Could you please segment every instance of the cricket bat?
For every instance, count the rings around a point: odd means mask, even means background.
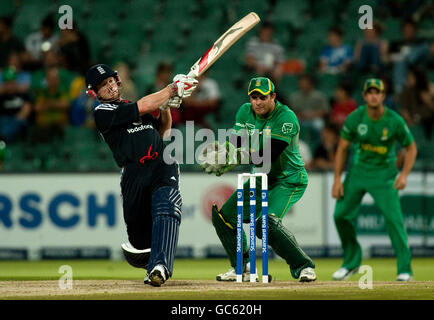
[[[220,58],[229,48],[245,34],[255,26],[260,20],[259,16],[255,12],[251,12],[236,23],[230,28],[218,39],[214,43],[205,53],[202,57],[197,60],[195,64],[191,67],[188,76],[197,78],[202,74]]]

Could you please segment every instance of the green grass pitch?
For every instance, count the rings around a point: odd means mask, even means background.
[[[341,259],[314,259],[316,264],[317,280],[313,283],[301,283],[290,277],[288,266],[282,259],[270,259],[269,268],[274,280],[271,284],[223,283],[215,281],[216,274],[228,271],[229,265],[226,259],[202,259],[198,260],[182,259],[175,260],[174,273],[173,278],[160,288],[143,285],[144,270],[131,267],[124,261],[91,260],[0,261],[0,299],[156,299],[160,300],[181,299],[201,299],[205,300],[226,299],[269,299],[273,300],[302,299],[434,299],[434,258],[414,258],[412,262],[414,274],[414,281],[409,283],[396,283],[396,260],[392,258],[382,259],[364,259],[363,264],[372,267],[373,289],[361,289],[358,282],[364,274],[355,274],[347,281],[341,282],[331,281],[331,275],[340,265]],[[74,286],[72,290],[58,290],[59,278],[63,275],[58,272],[61,265],[68,265],[72,267]],[[258,260],[259,275],[262,261]]]

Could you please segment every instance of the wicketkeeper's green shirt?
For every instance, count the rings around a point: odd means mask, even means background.
[[[395,164],[396,160],[395,145],[397,141],[404,147],[409,146],[414,140],[412,135],[408,127],[402,117],[394,111],[386,107],[383,115],[380,119],[376,120],[371,119],[367,113],[367,105],[362,105],[350,114],[347,118],[341,131],[341,137],[354,143],[355,145],[355,154],[353,160],[353,166],[370,170],[381,169],[396,169]]]
[[[271,165],[269,176],[277,179],[290,178],[298,179],[300,171],[305,171],[303,161],[299,151],[299,138],[300,128],[298,120],[294,112],[287,106],[277,101],[273,112],[267,118],[263,118],[256,115],[251,106],[251,103],[245,103],[239,109],[236,115],[236,120],[233,129],[233,134],[240,134],[242,129],[246,130],[249,136],[253,136],[254,130],[259,130],[259,145],[262,150],[264,136],[284,141],[288,143],[288,145],[277,159]],[[307,174],[303,175],[307,180]]]

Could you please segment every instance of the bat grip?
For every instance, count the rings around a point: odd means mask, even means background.
[[[191,69],[190,72],[186,75],[189,77],[191,77],[196,78],[196,77],[193,71]]]

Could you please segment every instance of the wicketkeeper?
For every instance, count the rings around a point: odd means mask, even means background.
[[[398,281],[408,281],[412,280],[411,254],[407,241],[407,235],[405,230],[398,191],[405,188],[408,176],[416,159],[417,148],[412,135],[402,117],[392,110],[383,105],[385,97],[383,82],[378,79],[367,79],[364,85],[363,96],[366,104],[359,107],[348,116],[341,131],[341,137],[335,159],[335,173],[332,196],[337,199],[334,215],[335,224],[343,246],[344,256],[343,266],[333,274],[333,280],[344,280],[357,271],[361,263],[362,257],[362,250],[356,238],[356,216],[362,199],[365,193],[369,193],[384,215],[387,228],[397,260]],[[349,147],[352,142],[355,146],[355,153],[352,165],[346,176],[343,185],[340,180]],[[395,145],[397,141],[406,151],[402,170],[399,174],[396,165]]]
[[[274,252],[283,258],[289,266],[292,277],[307,282],[316,280],[315,265],[299,246],[294,236],[282,223],[282,219],[289,210],[303,195],[307,187],[308,177],[299,150],[298,144],[300,129],[299,123],[295,114],[289,107],[277,101],[274,85],[269,78],[259,77],[250,80],[248,90],[250,102],[242,105],[237,112],[232,135],[227,143],[223,144],[215,143],[205,148],[200,158],[202,167],[209,173],[214,173],[218,176],[230,170],[241,163],[252,163],[252,158],[263,156],[267,149],[271,154],[271,169],[268,175],[269,185],[269,203],[268,207],[269,217],[269,245],[273,248]],[[237,197],[235,191],[220,210],[214,205],[212,209],[212,222],[218,236],[228,256],[232,267],[228,272],[217,275],[216,280],[221,281],[236,281],[235,269],[236,265],[236,225]],[[264,136],[267,136],[270,145],[254,150],[252,145],[242,146],[242,140],[246,141],[245,135],[252,135],[255,129],[259,132],[259,146],[263,146]],[[243,230],[243,281],[249,281],[250,277],[249,256],[245,234]],[[243,216],[244,223],[249,221],[249,180],[244,184],[245,202]],[[260,220],[261,214],[261,206],[257,205],[256,210],[257,228],[256,235],[262,239],[262,233]],[[227,156],[223,162],[213,160],[226,152]],[[257,178],[257,187],[261,189],[261,181]],[[261,203],[259,191],[257,203]]]
[[[122,248],[127,261],[133,266],[148,269],[144,282],[158,287],[172,276],[174,258],[177,245],[182,203],[178,185],[179,177],[179,169],[177,163],[168,166],[163,160],[164,145],[162,139],[163,135],[168,134],[172,124],[170,107],[178,108],[183,98],[189,97],[197,85],[197,80],[184,75],[175,76],[174,81],[162,90],[144,97],[135,102],[131,102],[121,99],[120,92],[121,80],[116,71],[105,65],[101,64],[91,67],[88,71],[86,77],[87,93],[102,102],[93,110],[96,126],[111,150],[118,166],[122,168],[121,185],[124,218],[126,225],[129,243],[122,244]],[[158,119],[150,114],[160,107],[160,113]]]

